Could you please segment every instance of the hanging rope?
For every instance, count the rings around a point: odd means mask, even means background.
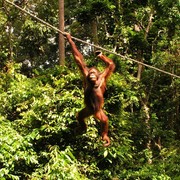
[[[124,59],[127,59],[133,62],[135,62],[142,65],[155,70],[174,77],[179,78],[180,78],[180,76],[176,75],[166,71],[160,69],[150,65],[144,63],[139,61],[123,55],[117,53],[104,48],[87,42],[72,36],[72,40],[73,39],[87,45],[92,46],[96,48],[107,52],[111,54],[113,54],[120,57]],[[12,2],[8,1],[10,0],[4,0],[8,3],[12,5],[18,9],[26,14],[27,14],[37,20],[43,24],[60,33],[63,35],[65,35],[65,32],[63,32],[57,28],[48,23],[41,19],[31,13],[20,7]]]

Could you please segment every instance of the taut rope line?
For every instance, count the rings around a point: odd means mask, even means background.
[[[180,76],[176,75],[166,71],[160,69],[150,65],[144,63],[139,61],[126,56],[124,56],[115,52],[109,50],[104,48],[87,42],[72,36],[72,40],[73,39],[77,41],[81,42],[90,46],[92,46],[96,48],[107,52],[118,56],[124,59],[128,59],[132,61],[147,67],[163,73],[178,78],[180,78]],[[49,27],[62,34],[63,35],[66,33],[64,32],[63,32],[57,28],[41,19],[31,13],[20,7],[12,2],[8,1],[10,0],[4,0],[8,3],[14,6],[18,9],[25,13],[26,14],[27,14],[35,19],[39,21],[43,24]]]

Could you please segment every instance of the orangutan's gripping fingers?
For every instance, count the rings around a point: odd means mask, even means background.
[[[95,53],[95,54],[97,57],[103,54],[102,53],[100,50],[99,51],[98,49]]]

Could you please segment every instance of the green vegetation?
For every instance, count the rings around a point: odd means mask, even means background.
[[[66,47],[66,66],[61,68],[58,64],[58,52],[57,33],[45,27],[19,11],[0,0],[2,6],[0,12],[0,107],[0,179],[4,180],[9,179],[17,180],[26,179],[38,180],[43,179],[75,180],[96,179],[129,180],[133,179],[146,180],[178,180],[180,176],[180,147],[180,79],[143,67],[114,55],[107,54],[116,64],[116,71],[109,80],[105,97],[105,110],[109,118],[109,134],[112,143],[110,147],[104,148],[101,141],[99,123],[92,117],[87,120],[88,130],[86,134],[76,136],[73,131],[76,126],[76,114],[83,106],[83,97],[82,82],[68,45]],[[180,76],[179,39],[180,35],[179,28],[180,17],[178,1],[166,0],[153,1],[149,0],[143,1],[115,0],[66,0],[65,5],[65,16],[67,31],[71,32],[73,36],[83,39],[93,40],[104,47]],[[37,13],[39,17],[56,26],[58,22],[58,2],[47,0],[32,0],[21,6]],[[100,70],[105,66],[100,62],[95,60],[92,49],[85,52],[86,46],[76,43],[85,55],[85,59],[89,65],[98,65]],[[95,32],[93,27],[97,27],[97,35]]]

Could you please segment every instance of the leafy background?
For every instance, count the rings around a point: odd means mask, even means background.
[[[180,131],[179,106],[180,80],[147,68],[140,69],[138,65],[111,54],[107,54],[116,63],[116,69],[108,83],[108,87],[105,97],[105,110],[109,118],[109,134],[112,143],[110,147],[104,148],[101,141],[99,123],[92,117],[87,120],[88,126],[88,132],[80,136],[73,134],[76,126],[76,114],[83,106],[83,97],[82,82],[71,53],[70,47],[66,43],[66,65],[62,67],[58,65],[58,34],[30,18],[18,10],[8,5],[1,0],[0,23],[0,65],[1,69],[0,74],[0,179],[7,179],[110,179],[145,179],[162,180],[171,179],[175,180],[180,178],[180,163],[179,137]],[[173,73],[180,75],[179,66],[179,2],[168,0],[150,1],[152,0],[141,1],[85,0],[66,0],[65,5],[65,18],[66,30],[76,37],[97,43],[106,48]],[[41,18],[58,27],[58,2],[47,0],[36,1],[32,0],[19,4],[24,8],[36,14]],[[77,45],[84,55],[88,65],[96,65],[103,70],[104,64],[94,60],[93,49],[77,42]],[[97,27],[97,35],[95,32],[93,27]]]

